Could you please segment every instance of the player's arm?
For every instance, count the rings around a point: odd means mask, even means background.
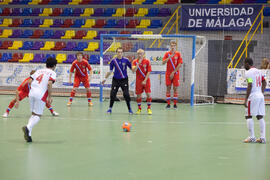
[[[139,64],[135,62],[135,59],[132,63],[132,72],[136,72],[138,68]]]
[[[71,78],[72,80],[73,72],[70,71],[69,76],[69,83],[72,83]]]
[[[113,73],[114,63],[112,59],[110,62],[110,71],[106,73],[104,80],[100,83],[102,83],[102,85],[104,85],[109,76]]]
[[[262,93],[264,93],[265,89],[267,84],[265,79],[262,75]]]
[[[52,90],[52,86],[53,82],[54,81],[50,80],[48,82],[48,104],[51,105],[52,101],[52,96],[51,98]]]
[[[150,75],[150,71],[149,73],[148,71],[143,82],[142,83],[142,84],[146,84],[147,81]]]
[[[170,53],[166,54],[165,55],[162,62],[163,65],[167,63],[171,57],[172,58],[175,54],[175,53],[170,55],[168,54]],[[168,57],[167,58],[167,56],[168,56]]]
[[[72,65],[70,69],[69,76],[69,82],[71,85],[72,81],[71,80],[74,72],[75,64],[73,62]]]
[[[252,80],[253,82],[252,78],[248,78],[247,80],[248,84],[246,92],[245,103],[244,101],[244,106],[247,107],[247,102],[248,98],[250,95],[252,87]]]

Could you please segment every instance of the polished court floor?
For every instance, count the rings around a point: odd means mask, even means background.
[[[27,123],[30,116],[28,98],[21,102],[19,109],[13,109],[8,118],[0,118],[0,180],[83,180],[87,179],[98,180],[147,180],[236,180],[270,180],[270,126],[269,119],[270,107],[266,107],[267,144],[245,144],[241,141],[248,136],[244,117],[244,107],[239,105],[220,105],[201,106],[192,108],[187,104],[180,104],[178,110],[165,110],[165,104],[159,103],[153,103],[152,107],[153,113],[152,117],[146,114],[146,104],[143,104],[143,115],[128,115],[125,102],[116,102],[111,115],[105,113],[108,107],[108,101],[101,103],[94,99],[94,106],[89,108],[85,98],[75,98],[74,102],[70,108],[66,107],[68,98],[56,97],[53,103],[53,107],[61,115],[57,117],[52,117],[47,109],[44,110],[44,115],[41,120],[34,128],[32,133],[33,143],[28,144],[24,141],[21,127]],[[3,114],[12,96],[0,95],[0,110]],[[132,123],[132,131],[128,133],[122,131],[121,126],[126,120]],[[255,122],[255,132],[259,137],[259,124]],[[133,112],[137,110],[136,103],[132,102]]]

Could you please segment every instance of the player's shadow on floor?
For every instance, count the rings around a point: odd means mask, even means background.
[[[14,143],[18,144],[19,142],[19,144],[23,143],[28,144],[62,144],[66,142],[65,140],[33,140],[33,141],[32,143],[28,143],[23,139],[14,139],[10,140],[7,140],[9,144],[10,143]]]

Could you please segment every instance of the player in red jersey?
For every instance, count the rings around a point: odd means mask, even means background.
[[[141,112],[141,105],[142,99],[141,94],[145,91],[147,98],[147,103],[148,107],[147,110],[149,115],[153,114],[152,113],[151,108],[151,100],[152,102],[151,93],[151,89],[150,78],[149,78],[151,70],[151,64],[149,60],[145,58],[145,53],[143,49],[139,49],[137,52],[138,58],[132,61],[132,71],[135,72],[136,72],[136,91],[138,107],[136,114],[140,114]]]
[[[86,90],[88,101],[88,105],[91,106],[94,104],[91,101],[91,95],[89,79],[87,69],[90,71],[90,76],[92,72],[92,69],[88,61],[83,58],[83,53],[79,52],[76,54],[77,58],[72,64],[70,71],[69,81],[70,85],[72,83],[71,79],[75,68],[75,74],[73,88],[71,92],[70,98],[68,103],[67,104],[69,107],[72,103],[73,98],[75,95],[76,91],[80,84],[82,82]]]
[[[173,84],[174,97],[173,95],[174,105],[175,110],[177,107],[177,101],[178,97],[177,88],[180,84],[179,79],[179,73],[180,75],[179,69],[181,66],[181,65],[183,62],[180,52],[176,51],[177,45],[176,41],[174,40],[173,39],[170,43],[170,46],[171,50],[165,53],[164,57],[163,58],[163,64],[165,64],[167,63],[166,73],[165,74],[167,90],[166,91],[167,104],[166,108],[170,108],[171,94],[170,95],[171,87]]]
[[[14,106],[17,108],[19,107],[19,102],[23,100],[24,98],[28,97],[29,91],[29,81],[30,77],[29,77],[25,79],[18,88],[17,88],[15,97],[10,103],[6,111],[3,115],[3,117],[8,117],[9,114],[11,110]],[[49,102],[46,102],[46,106],[50,111],[53,116],[58,116],[59,114],[55,111],[53,110],[52,106],[47,103]],[[35,73],[35,70],[34,70],[30,72],[30,76],[31,75]]]

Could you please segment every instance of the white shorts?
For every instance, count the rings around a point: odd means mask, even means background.
[[[244,110],[246,111],[245,115],[248,116],[255,116],[259,115],[264,116],[265,114],[265,106],[264,97],[256,97],[248,99],[247,105],[248,107]]]
[[[46,103],[38,98],[37,98],[30,96],[29,95],[30,108],[31,112],[32,112],[38,115],[42,115],[44,110],[45,105]]]

